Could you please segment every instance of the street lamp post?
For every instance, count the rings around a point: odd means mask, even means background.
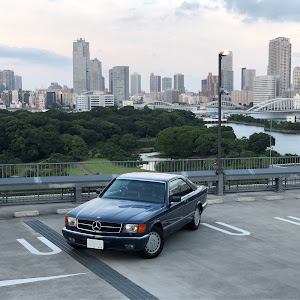
[[[222,79],[221,69],[221,65],[222,57],[228,55],[232,52],[230,51],[225,50],[219,54],[218,64],[219,74],[218,73],[219,79],[218,100],[218,150],[217,165],[217,169],[216,174],[217,172],[218,178],[217,195],[222,195],[223,193],[223,173],[221,155],[221,140],[222,136],[221,131],[221,110],[222,98],[222,94],[227,93],[222,86],[221,77]]]

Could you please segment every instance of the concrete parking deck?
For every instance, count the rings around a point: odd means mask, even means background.
[[[162,299],[300,299],[300,207],[299,190],[289,190],[279,194],[272,192],[260,192],[233,194],[227,194],[221,197],[209,195],[208,200],[223,200],[221,204],[213,204],[209,206],[202,216],[201,225],[197,231],[180,230],[166,240],[165,247],[160,256],[151,260],[145,260],[134,254],[95,250],[74,250],[73,254],[81,259],[86,251],[92,258],[101,262],[102,266],[123,280],[120,284],[131,283],[145,293],[136,298],[145,299],[147,295]],[[64,215],[55,214],[58,208],[68,208],[76,205],[68,203],[64,204],[51,204],[1,207],[0,212],[1,239],[0,274],[0,299],[128,299],[123,290],[115,286],[109,281],[98,276],[88,267],[44,238],[23,221],[38,221],[55,231],[54,237],[61,234],[61,230],[64,225]],[[19,218],[13,217],[15,211],[39,210],[40,216]],[[216,203],[221,201],[210,201]]]

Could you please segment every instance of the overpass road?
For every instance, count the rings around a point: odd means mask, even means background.
[[[71,207],[75,204],[46,204],[39,207],[40,215],[35,217],[13,218],[13,210],[22,210],[24,206],[19,206],[1,207],[0,218],[1,237],[0,252],[0,299],[191,299],[300,299],[300,203],[299,190],[290,190],[282,193],[266,192],[227,194],[221,198],[213,195],[207,196],[211,203],[223,200],[223,204],[211,204],[203,214],[200,228],[196,231],[180,230],[166,240],[164,249],[160,256],[151,260],[145,260],[134,254],[96,250],[70,250],[62,238],[61,231],[64,224],[64,215],[53,214],[55,207]],[[37,205],[24,207],[28,209],[36,208]],[[42,233],[37,232],[36,226],[40,228]]]

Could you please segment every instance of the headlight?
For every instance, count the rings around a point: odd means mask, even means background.
[[[138,224],[125,224],[124,231],[128,233],[137,233],[138,229]]]
[[[129,233],[144,233],[146,229],[146,224],[125,224],[124,229],[123,231]]]
[[[76,220],[76,218],[72,217],[66,217],[66,222],[67,220],[66,225],[69,226],[76,226],[77,225]]]

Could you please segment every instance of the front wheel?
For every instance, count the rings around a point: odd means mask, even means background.
[[[141,252],[140,254],[145,258],[147,258],[149,259],[157,257],[161,252],[163,248],[164,244],[164,238],[163,233],[161,229],[155,226],[155,228],[154,226],[149,234],[149,238],[147,243],[145,247]]]
[[[193,230],[197,230],[199,228],[201,219],[201,214],[202,212],[199,206],[197,204],[197,206],[194,213],[193,220],[189,223],[188,224],[188,229]]]

